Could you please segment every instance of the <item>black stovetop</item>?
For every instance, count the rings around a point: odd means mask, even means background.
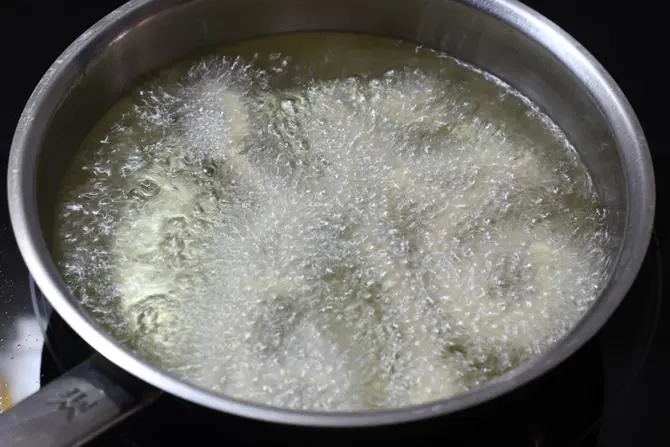
[[[534,383],[502,399],[458,415],[400,427],[359,430],[333,430],[297,428],[257,422],[213,412],[164,395],[155,404],[92,443],[96,446],[155,446],[207,439],[206,445],[218,441],[241,445],[259,444],[274,440],[313,444],[325,440],[350,442],[385,439],[416,443],[439,441],[471,446],[508,444],[518,446],[600,446],[670,446],[670,437],[665,425],[670,366],[663,366],[670,325],[670,312],[660,312],[661,302],[668,302],[660,284],[665,274],[661,260],[670,265],[669,232],[665,208],[666,177],[660,175],[670,163],[661,139],[662,115],[657,112],[663,91],[654,80],[658,76],[651,60],[639,60],[641,47],[652,51],[661,34],[653,22],[652,1],[638,1],[633,5],[595,0],[528,0],[527,2],[571,33],[604,64],[630,99],[647,133],[657,174],[658,210],[656,233],[643,268],[628,297],[599,335],[560,367]],[[71,1],[6,0],[0,7],[0,31],[3,35],[3,118],[0,122],[0,165],[5,169],[11,136],[21,110],[35,84],[54,59],[74,38],[104,14],[120,4],[121,0]],[[90,350],[54,313],[49,319],[46,337],[37,337],[40,356],[22,370],[34,369],[33,389],[44,384],[86,357]],[[38,293],[32,297],[28,273],[20,259],[9,225],[3,182],[0,215],[0,302],[9,301],[33,312],[33,302],[43,305]],[[14,359],[0,351],[0,379]],[[5,334],[0,320],[0,348]]]

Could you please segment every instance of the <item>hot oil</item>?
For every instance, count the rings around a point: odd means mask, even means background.
[[[570,330],[594,301],[606,279],[608,235],[603,210],[586,169],[563,134],[525,98],[498,80],[442,54],[403,43],[366,36],[316,33],[272,36],[229,46],[218,53],[162,71],[117,104],[90,134],[64,183],[59,215],[59,266],[74,294],[118,338],[152,362],[193,383],[234,397],[284,407],[327,411],[390,408],[447,397],[493,379],[544,350]]]

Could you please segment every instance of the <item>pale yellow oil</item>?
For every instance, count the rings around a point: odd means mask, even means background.
[[[608,238],[603,209],[575,149],[555,125],[520,94],[493,77],[439,53],[408,44],[362,35],[316,33],[279,35],[243,42],[160,72],[113,107],[87,138],[65,181],[59,209],[59,266],[74,294],[116,336],[141,355],[187,381],[237,398],[297,409],[336,411],[392,408],[444,398],[489,381],[548,348],[572,328],[596,298],[606,277]]]

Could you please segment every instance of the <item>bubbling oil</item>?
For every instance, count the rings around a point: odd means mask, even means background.
[[[310,410],[341,411],[393,408],[449,397],[492,380],[548,348],[572,328],[596,298],[605,281],[609,258],[605,213],[585,167],[561,131],[528,100],[498,79],[442,54],[391,40],[348,34],[316,33],[280,35],[247,41],[161,71],[116,104],[89,135],[65,180],[58,209],[57,251],[60,270],[73,293],[102,324],[132,350],[178,377],[219,393],[280,407]]]

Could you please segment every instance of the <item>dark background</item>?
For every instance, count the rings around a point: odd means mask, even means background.
[[[666,264],[670,264],[668,245],[670,238],[666,209],[669,160],[665,135],[668,131],[670,70],[665,64],[670,40],[667,31],[670,25],[663,12],[664,0],[614,1],[610,0],[525,0],[527,4],[553,20],[580,41],[605,67],[619,84],[633,106],[644,128],[654,160],[658,195],[657,233],[664,248]],[[62,50],[90,25],[123,2],[119,0],[68,1],[64,0],[0,0],[0,40],[1,44],[0,95],[0,167],[5,168],[12,135],[22,107],[39,79]],[[611,434],[623,441],[621,445],[647,447],[670,447],[670,411],[666,402],[670,396],[668,382],[670,378],[661,367],[661,362],[667,363],[668,333],[670,329],[670,317],[667,305],[663,310],[659,332],[644,369],[634,389],[620,407],[617,416],[622,430]],[[1,210],[6,216],[6,205],[3,199]]]

